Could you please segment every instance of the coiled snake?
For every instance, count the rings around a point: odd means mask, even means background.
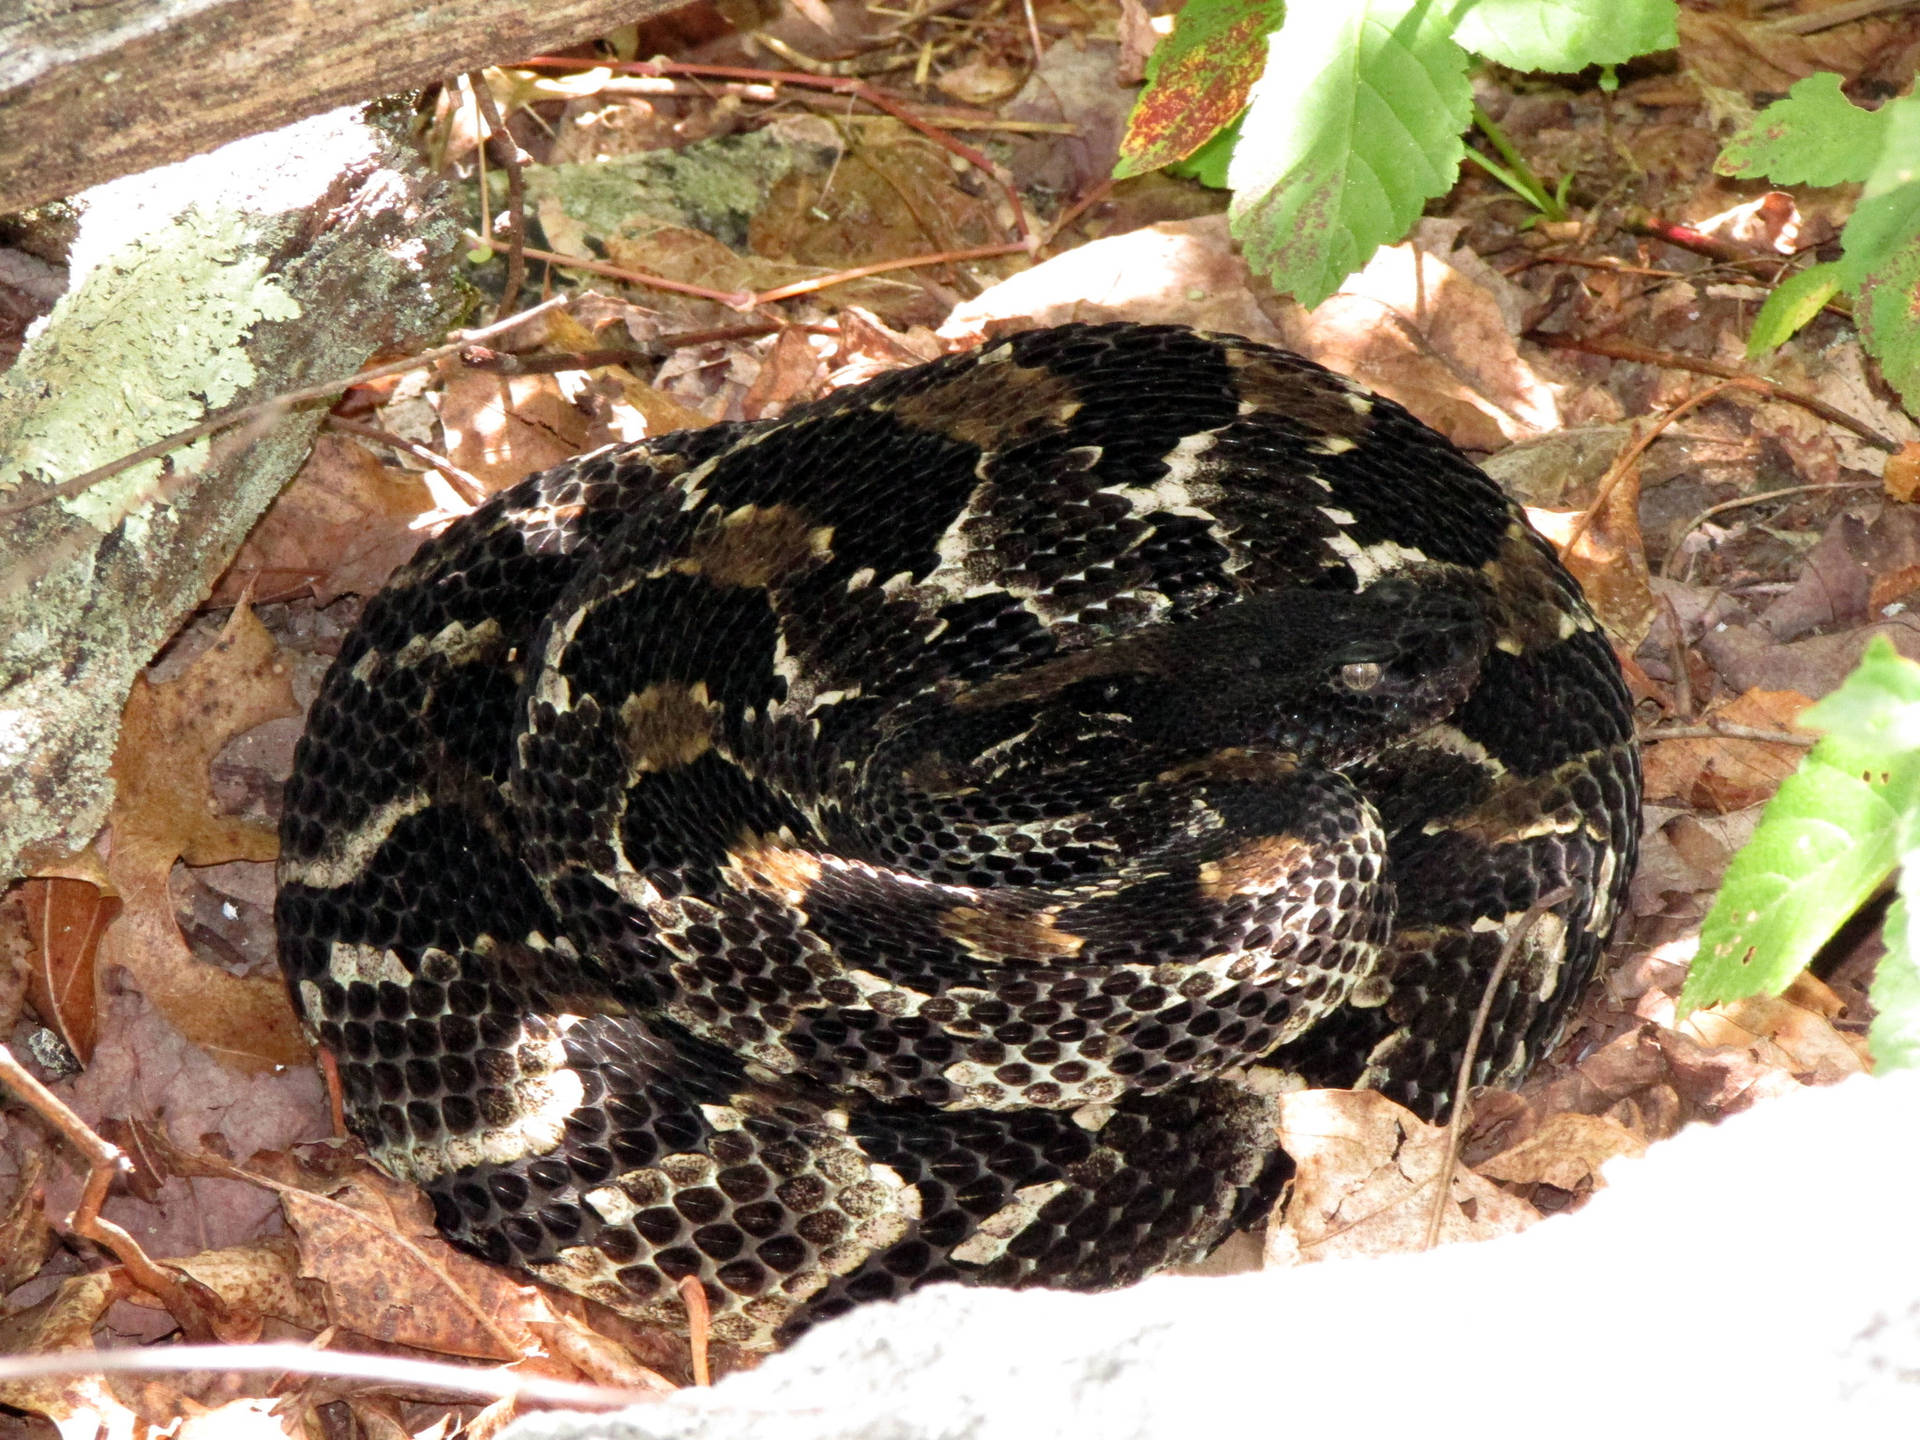
[[[278,921],[283,966],[304,1021],[338,1059],[350,1121],[385,1167],[426,1187],[451,1239],[640,1317],[678,1320],[681,1277],[704,1281],[720,1339],[761,1346],[845,1307],[941,1279],[1099,1289],[1199,1255],[1266,1210],[1290,1166],[1273,1139],[1271,1082],[1374,1086],[1430,1117],[1447,1109],[1469,1022],[1506,935],[1539,896],[1568,892],[1528,935],[1496,996],[1475,1079],[1513,1081],[1554,1037],[1613,925],[1637,845],[1639,776],[1628,699],[1609,645],[1552,552],[1484,474],[1398,406],[1283,351],[1167,326],[1041,329],[843,391],[770,422],[727,425],[599,451],[525,480],[448,529],[371,601],[315,702],[286,793]]]

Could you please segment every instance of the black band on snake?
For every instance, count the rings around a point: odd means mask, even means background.
[[[1639,776],[1628,697],[1612,652],[1574,582],[1491,480],[1401,408],[1286,352],[1167,326],[1041,329],[843,391],[770,422],[723,426],[600,451],[524,480],[429,543],[367,608],[315,703],[286,794],[278,923],[283,966],[305,1023],[338,1060],[350,1122],[385,1167],[424,1186],[454,1241],[639,1317],[679,1323],[681,1277],[704,1281],[718,1339],[763,1346],[849,1306],[939,1280],[1102,1289],[1199,1256],[1265,1212],[1290,1169],[1274,1138],[1272,1094],[1284,1085],[1373,1086],[1430,1118],[1448,1110],[1470,1020],[1506,937],[1540,896],[1567,891],[1526,937],[1495,997],[1475,1083],[1513,1082],[1557,1035],[1618,914],[1637,844]]]

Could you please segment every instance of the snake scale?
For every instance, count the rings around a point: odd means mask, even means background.
[[[1446,1112],[1474,1010],[1506,938],[1538,898],[1566,891],[1527,933],[1495,995],[1475,1082],[1512,1082],[1554,1038],[1618,914],[1638,840],[1639,764],[1619,665],[1573,580],[1490,479],[1402,408],[1298,357],[1231,336],[1129,324],[1042,329],[870,381],[784,415],[608,448],[528,478],[448,528],[371,600],[314,704],[285,795],[277,934],[295,1007],[338,1063],[349,1122],[386,1168],[425,1187],[454,1242],[642,1318],[684,1324],[678,1282],[704,1283],[718,1339],[764,1347],[851,1306],[940,1280],[1102,1289],[1199,1256],[1267,1211],[1292,1169],[1274,1139],[1275,1092],[1298,1084],[1375,1087],[1429,1117]]]

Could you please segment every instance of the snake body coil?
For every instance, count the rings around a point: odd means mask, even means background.
[[[1272,1135],[1272,1078],[1376,1087],[1429,1116],[1447,1108],[1469,1021],[1505,938],[1538,897],[1567,890],[1522,943],[1495,999],[1475,1078],[1510,1082],[1550,1043],[1613,925],[1637,845],[1638,762],[1619,668],[1573,581],[1488,478],[1406,412],[1299,358],[1232,337],[1123,325],[1040,330],[840,392],[772,422],[716,427],[597,452],[525,480],[430,542],[367,609],[315,703],[286,794],[278,931],[295,1005],[339,1063],[351,1123],[386,1167],[425,1186],[453,1240],[638,1316],[676,1321],[682,1276],[705,1282],[719,1338],[759,1346],[852,1304],[941,1279],[1099,1289],[1199,1255],[1267,1208],[1289,1168]]]

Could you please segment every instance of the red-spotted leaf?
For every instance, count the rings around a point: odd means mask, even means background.
[[[1114,178],[1128,178],[1187,158],[1238,116],[1267,61],[1267,36],[1281,25],[1285,11],[1284,0],[1190,0],[1180,11],[1174,31],[1148,58],[1146,85],[1130,114]]]

